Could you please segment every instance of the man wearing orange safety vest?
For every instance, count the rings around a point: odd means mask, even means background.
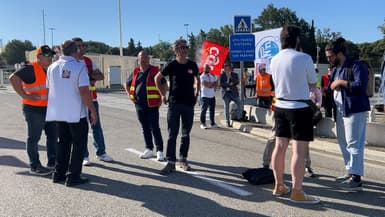
[[[163,141],[159,125],[159,107],[162,102],[159,90],[156,86],[154,78],[157,73],[159,72],[158,67],[150,65],[150,58],[147,50],[141,50],[138,55],[138,67],[136,67],[131,75],[127,78],[125,89],[130,99],[134,102],[138,119],[141,125],[145,143],[145,150],[139,157],[143,159],[147,159],[155,157],[153,150],[155,142],[156,148],[156,156],[158,161],[164,161],[163,146]],[[165,85],[162,85],[162,88],[166,88]],[[166,84],[164,79],[163,84]]]
[[[274,85],[271,74],[266,73],[266,64],[262,63],[258,65],[258,68],[259,72],[256,77],[256,88],[257,106],[269,109],[271,106],[272,102],[272,98],[274,95]]]
[[[92,95],[93,103],[96,109],[97,117],[97,121],[95,125],[91,125],[93,136],[93,144],[96,149],[96,159],[107,162],[111,162],[114,160],[105,152],[105,143],[103,131],[101,125],[101,121],[99,113],[99,105],[97,100],[97,96],[95,83],[100,80],[104,80],[104,76],[103,74],[92,61],[92,60],[84,55],[86,50],[86,46],[81,38],[77,37],[72,39],[77,44],[78,48],[78,56],[79,54],[78,60],[86,65],[88,71],[88,75],[90,79],[90,91]],[[91,163],[89,157],[89,152],[87,147],[84,156],[83,165],[88,167]]]
[[[47,105],[48,90],[46,86],[46,71],[48,67],[52,62],[52,58],[55,53],[46,45],[39,47],[36,51],[37,61],[26,65],[11,75],[9,79],[11,84],[16,92],[22,99],[22,108],[26,123],[27,135],[26,148],[30,163],[30,173],[36,175],[48,175],[55,166],[57,138],[57,130],[55,122],[47,122],[45,121]],[[38,144],[43,130],[45,131],[46,137],[47,156],[48,158],[47,167],[43,167],[39,159]]]

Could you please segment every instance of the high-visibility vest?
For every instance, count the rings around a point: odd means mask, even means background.
[[[25,93],[30,94],[36,94],[40,96],[40,100],[32,100],[23,98],[22,101],[23,104],[35,106],[46,107],[48,103],[48,90],[46,86],[46,74],[44,70],[39,63],[35,62],[33,62],[29,63],[33,66],[35,77],[35,82],[28,84],[24,82],[22,82],[22,87]]]
[[[157,107],[161,105],[161,98],[159,90],[156,86],[154,78],[155,76],[158,72],[158,67],[154,66],[150,66],[150,69],[147,76],[146,81],[146,85],[147,105],[150,107]],[[129,97],[135,104],[136,102],[136,95],[135,91],[137,76],[140,71],[140,67],[136,67],[134,70],[131,85],[129,91]]]
[[[272,87],[270,82],[271,78],[271,74],[268,74],[262,75],[259,73],[256,78],[256,92],[257,96],[272,96]]]
[[[329,75],[327,74],[323,74],[322,77],[323,82],[323,86],[321,87],[323,91],[327,90],[329,81]]]
[[[89,89],[91,93],[92,99],[95,100],[97,99],[97,95],[95,83],[97,82],[95,80],[91,80],[90,78],[90,84]],[[93,72],[92,61],[91,59],[85,56],[83,57],[89,74]]]

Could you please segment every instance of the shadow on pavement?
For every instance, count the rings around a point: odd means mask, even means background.
[[[215,201],[187,192],[175,189],[158,186],[146,185],[137,185],[104,177],[96,176],[87,174],[86,176],[90,178],[91,183],[84,185],[79,185],[78,189],[89,191],[93,191],[123,198],[142,202],[144,207],[163,216],[232,216],[243,216],[247,217],[258,216],[266,216],[245,211],[224,207]],[[140,173],[117,168],[99,164],[94,164],[94,166],[131,175],[140,176],[148,178],[155,179],[169,183],[173,183],[181,185],[187,185],[186,181],[175,175],[182,174],[177,172],[167,177],[163,176]],[[114,163],[117,165],[129,167],[134,167],[138,169],[150,169],[138,166],[126,164],[121,162]],[[194,185],[195,181],[190,181],[188,186]]]

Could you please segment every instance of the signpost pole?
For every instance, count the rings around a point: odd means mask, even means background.
[[[243,82],[243,77],[244,65],[244,61],[240,61],[240,80],[241,86],[240,84],[241,90],[241,110],[243,114],[244,109],[244,105],[245,97],[244,99],[245,93],[245,84]]]

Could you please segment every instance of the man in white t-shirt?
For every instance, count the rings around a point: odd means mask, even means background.
[[[290,140],[292,140],[292,153],[291,164],[292,184],[291,201],[297,203],[312,204],[320,202],[319,198],[307,195],[303,192],[302,187],[305,170],[305,155],[309,142],[313,140],[313,126],[312,119],[313,111],[304,100],[310,100],[309,86],[316,86],[317,79],[315,69],[311,57],[307,54],[300,51],[300,28],[292,25],[286,25],[281,32],[280,38],[282,49],[271,61],[271,70],[275,88],[276,100],[274,113],[275,123],[276,143],[272,158],[272,167],[274,172],[275,182],[275,187],[273,191],[273,195],[280,196],[289,193],[290,189],[284,184],[284,180],[285,154]]]
[[[211,68],[209,64],[205,64],[204,68],[204,72],[201,74],[200,79],[202,85],[201,86],[201,98],[202,102],[201,106],[200,123],[200,128],[203,129],[207,129],[206,122],[205,124],[206,118],[206,112],[208,108],[209,110],[209,115],[211,128],[218,128],[218,127],[215,122],[215,108],[216,104],[215,97],[215,89],[218,85],[217,78],[213,75],[210,72]]]
[[[90,120],[91,124],[95,124],[97,120],[96,110],[92,102],[89,87],[89,79],[87,73],[86,67],[76,59],[78,50],[76,43],[71,40],[67,40],[62,45],[63,55],[48,68],[47,75],[47,88],[49,89],[46,121],[55,121],[58,127],[59,141],[57,149],[57,162],[53,176],[53,182],[56,183],[64,181],[68,187],[88,182],[87,178],[81,177],[82,163],[87,144],[88,132],[88,123],[87,121],[88,109],[90,114]]]

